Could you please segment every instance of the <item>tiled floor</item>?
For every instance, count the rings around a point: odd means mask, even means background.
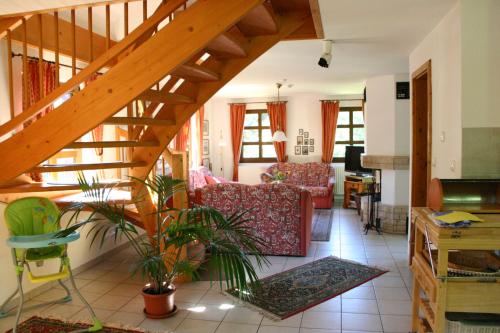
[[[270,320],[250,309],[233,304],[232,300],[218,292],[218,286],[210,287],[210,282],[198,282],[179,285],[176,294],[176,303],[180,310],[173,318],[159,320],[146,319],[143,314],[142,297],[139,293],[141,283],[136,279],[129,279],[127,272],[129,264],[123,261],[132,254],[128,250],[99,264],[77,276],[77,282],[81,291],[94,308],[101,319],[108,322],[157,331],[193,332],[200,333],[210,332],[225,333],[275,333],[288,332],[292,333],[383,332],[408,332],[410,328],[410,302],[411,274],[407,265],[407,242],[405,236],[395,235],[378,235],[373,232],[366,236],[361,232],[362,226],[354,210],[345,210],[336,208],[333,215],[334,221],[330,242],[314,242],[311,247],[309,256],[304,258],[270,257],[272,265],[259,274],[265,276],[330,255],[387,268],[391,272],[295,316],[279,322]],[[72,319],[87,319],[87,313],[81,303],[75,299],[71,303],[50,306],[36,311],[43,315],[50,315]],[[35,297],[30,303],[42,302],[63,295],[63,291],[57,287]],[[12,317],[0,320],[0,332],[10,328]],[[29,317],[34,312],[23,315]]]

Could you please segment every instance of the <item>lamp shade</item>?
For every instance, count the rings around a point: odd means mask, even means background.
[[[286,142],[287,140],[287,138],[284,132],[280,130],[276,130],[278,131],[275,131],[272,137],[272,141],[275,142]]]

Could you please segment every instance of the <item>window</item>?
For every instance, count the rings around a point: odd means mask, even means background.
[[[364,146],[365,136],[365,130],[364,125],[363,112],[361,107],[341,107],[339,113],[335,138],[335,144],[334,149],[333,162],[344,162],[346,146],[354,145],[355,146]]]
[[[240,162],[276,162],[276,154],[272,140],[272,136],[270,126],[270,119],[267,110],[248,110],[245,115],[244,126],[242,138],[242,147],[241,151]]]

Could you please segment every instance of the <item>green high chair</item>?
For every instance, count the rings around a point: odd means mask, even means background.
[[[66,296],[60,299],[25,308],[25,310],[50,304],[63,303],[71,301],[71,293],[62,280],[68,277],[75,292],[89,311],[93,321],[93,325],[87,329],[73,332],[92,332],[99,331],[103,326],[96,316],[94,311],[78,290],[73,277],[67,252],[68,243],[75,241],[81,236],[75,231],[64,237],[59,237],[61,214],[56,205],[47,198],[37,197],[29,197],[16,200],[7,205],[5,212],[5,219],[10,236],[7,241],[7,245],[11,247],[12,257],[18,284],[16,291],[0,306],[0,318],[11,315],[17,307],[15,325],[12,332],[17,333],[17,328],[24,303],[24,297],[22,285],[23,275],[26,267],[29,280],[35,283],[43,283],[57,280],[66,292]],[[44,260],[60,258],[59,272],[46,275],[35,275],[29,265],[34,263],[38,266],[42,266]],[[18,306],[7,309],[8,303],[19,293],[20,301]]]

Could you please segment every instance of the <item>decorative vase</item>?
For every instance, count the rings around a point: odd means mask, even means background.
[[[175,287],[162,294],[156,294],[148,293],[148,287],[144,287],[142,291],[142,295],[144,299],[145,306],[144,311],[146,317],[153,319],[158,319],[165,318],[171,316],[175,314],[177,309],[174,302],[174,296],[176,291]]]

